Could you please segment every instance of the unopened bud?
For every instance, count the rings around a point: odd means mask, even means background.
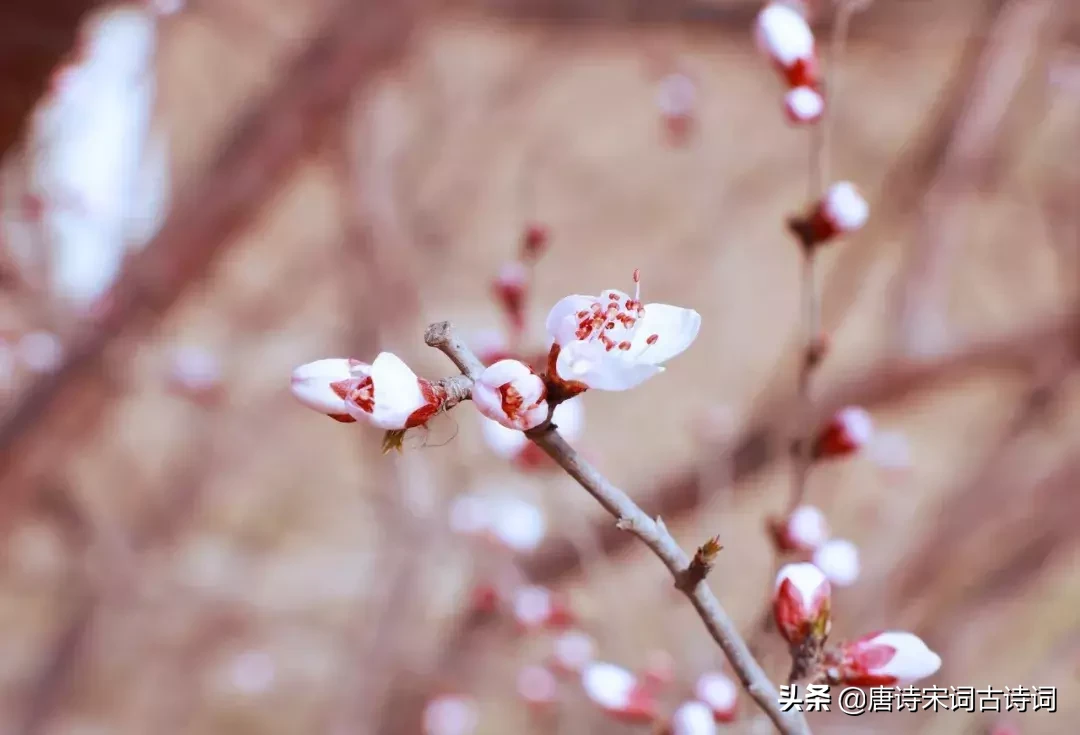
[[[834,415],[814,441],[812,452],[814,459],[827,459],[847,456],[858,451],[870,442],[874,435],[873,421],[869,413],[860,407],[845,407]]]
[[[793,648],[801,646],[809,640],[820,643],[827,637],[831,626],[831,590],[829,582],[824,573],[814,565],[809,563],[786,564],[780,571],[777,577],[773,601],[773,613],[779,632]]]

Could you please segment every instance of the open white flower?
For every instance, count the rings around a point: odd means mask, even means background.
[[[484,370],[473,386],[472,399],[481,414],[507,428],[524,431],[536,427],[548,418],[548,405],[545,399],[546,391],[544,381],[521,361],[507,359],[498,361]]]
[[[369,365],[358,360],[340,358],[320,360],[297,367],[292,374],[291,386],[294,396],[308,407],[344,422],[363,420],[378,428],[389,430],[399,430],[422,425],[438,411],[439,401],[431,384],[420,378],[397,356],[384,351]]]
[[[664,304],[643,304],[640,299],[640,276],[634,271],[635,293],[634,297],[617,290],[606,290],[598,296],[573,295],[561,299],[548,314],[546,328],[554,343],[549,358],[554,375],[549,372],[549,378],[556,378],[576,387],[576,393],[587,388],[616,391],[633,388],[663,370],[662,363],[683,352],[697,337],[701,319],[697,311]]]

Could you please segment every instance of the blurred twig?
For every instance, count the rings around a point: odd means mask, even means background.
[[[345,3],[332,15],[325,31],[314,38],[273,92],[250,108],[202,181],[177,205],[155,239],[131,261],[112,290],[112,305],[101,321],[69,346],[67,359],[58,370],[37,382],[0,421],[0,484],[6,490],[0,498],[0,524],[9,523],[34,485],[27,480],[52,465],[68,437],[90,431],[101,414],[102,402],[92,384],[99,379],[101,359],[107,347],[122,335],[145,332],[154,318],[165,312],[192,282],[203,275],[226,242],[250,220],[299,157],[306,152],[327,116],[342,108],[357,85],[369,81],[376,71],[395,58],[406,44],[417,2],[386,3],[365,0]]]
[[[936,175],[925,196],[922,221],[907,253],[906,270],[898,284],[895,346],[904,351],[934,351],[942,348],[945,339],[944,324],[950,261],[963,246],[968,219],[967,196],[980,185],[995,162],[994,150],[1003,134],[1005,121],[1014,108],[1013,103],[1033,73],[1045,70],[1039,60],[1061,29],[1061,23],[1055,23],[1066,4],[1060,0],[1011,0],[1004,7],[990,31],[987,45],[968,99]]]

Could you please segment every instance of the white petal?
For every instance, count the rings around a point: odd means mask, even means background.
[[[357,375],[351,370],[349,360],[343,358],[322,359],[295,368],[291,377],[291,392],[304,405],[316,411],[331,415],[344,415],[349,413],[347,403],[331,389],[330,384],[357,376],[367,371],[367,365],[357,364]]]
[[[506,359],[497,361],[485,369],[479,378],[479,382],[496,388],[510,382],[533,375],[533,370],[519,360]]]
[[[472,400],[477,409],[484,417],[501,425],[510,427],[510,420],[503,408],[502,401],[502,396],[497,387],[493,386],[486,382],[476,381],[472,389]]]
[[[847,586],[853,584],[858,579],[860,571],[859,553],[857,548],[852,542],[845,539],[834,539],[825,543],[814,553],[813,562],[818,568],[822,570],[831,582],[840,586]]]
[[[827,541],[829,533],[827,522],[825,516],[818,508],[808,505],[803,505],[796,508],[789,517],[787,529],[792,541],[806,549],[816,549]]]
[[[872,439],[874,431],[873,420],[871,416],[865,409],[855,406],[843,408],[837,415],[837,419],[843,428],[846,436],[855,446],[860,447],[864,446]]]
[[[825,216],[842,232],[850,232],[860,229],[866,222],[869,216],[869,205],[852,183],[844,181],[833,184],[827,191],[824,202]]]
[[[482,435],[489,447],[493,449],[497,455],[506,458],[513,458],[522,451],[529,440],[525,437],[524,432],[508,428],[486,417],[482,417],[481,422]]]
[[[548,334],[556,343],[563,345],[574,340],[577,326],[576,313],[584,309],[589,309],[593,303],[597,301],[598,297],[579,295],[570,295],[557,302],[548,314],[546,321],[546,330]]]
[[[673,735],[715,735],[718,731],[712,710],[703,702],[691,700],[684,703],[678,707],[672,717]]]
[[[805,563],[786,564],[779,572],[776,581],[775,588],[777,591],[785,580],[790,580],[801,596],[804,603],[809,606],[818,590],[823,585],[827,585],[828,581],[824,573],[815,564]]]
[[[824,110],[824,99],[816,90],[805,86],[792,88],[785,96],[784,101],[789,112],[796,120],[804,122],[812,121],[820,117]]]
[[[636,329],[629,354],[634,359],[651,364],[658,365],[676,356],[684,351],[691,345],[698,335],[701,323],[700,314],[694,310],[663,304],[646,304],[644,317]],[[647,341],[654,334],[659,336],[654,344],[648,346]]]
[[[541,401],[540,403],[528,409],[519,416],[517,424],[523,431],[532,429],[537,427],[547,420],[549,412],[549,404],[545,401]]]
[[[636,678],[631,672],[623,668],[612,664],[599,662],[590,664],[586,667],[582,677],[582,685],[587,696],[595,703],[608,710],[619,710],[624,708],[628,702],[631,693],[637,683]]]
[[[384,352],[378,355],[372,364],[370,372],[374,388],[373,412],[369,415],[365,412],[353,410],[352,415],[357,418],[366,419],[374,426],[389,430],[403,429],[410,415],[426,404],[417,376],[402,360],[392,353]]]
[[[576,380],[598,390],[620,391],[635,387],[664,369],[657,365],[629,360],[616,350],[607,352],[599,342],[574,341],[567,344],[561,350],[556,363],[556,373],[565,380]]]
[[[805,19],[795,10],[781,3],[774,2],[766,6],[758,15],[756,29],[756,39],[760,49],[785,67],[790,66],[800,59],[805,59],[811,56],[814,50],[814,37]]]
[[[553,413],[552,420],[557,426],[560,433],[568,442],[572,442],[581,436],[584,425],[584,406],[580,397],[576,397],[558,404]]]
[[[900,683],[909,683],[933,675],[941,667],[941,659],[917,636],[911,633],[896,631],[887,631],[876,636],[866,643],[870,645],[886,645],[895,649],[896,653],[890,661],[874,672],[896,677]]]

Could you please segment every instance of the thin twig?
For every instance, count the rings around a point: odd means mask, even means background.
[[[666,566],[677,583],[687,577],[692,561],[669,533],[661,520],[653,520],[623,491],[611,483],[595,468],[579,456],[558,432],[557,427],[548,423],[525,434],[572,477],[610,514],[617,519],[617,526],[637,536]],[[713,638],[722,649],[749,694],[784,735],[807,735],[811,732],[801,713],[781,711],[777,691],[750,652],[735,625],[708,586],[700,583],[694,586],[679,584],[680,589],[689,599]],[[430,325],[425,336],[425,343],[442,351],[469,377],[475,379],[484,370],[478,359],[461,341],[456,339],[448,321]]]

